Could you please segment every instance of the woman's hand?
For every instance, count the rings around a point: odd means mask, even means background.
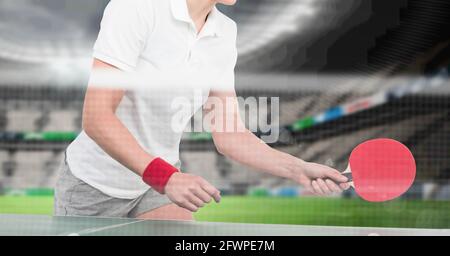
[[[344,176],[338,171],[330,167],[323,165],[314,163],[306,162],[299,160],[297,163],[289,167],[291,170],[292,175],[291,179],[303,186],[311,192],[320,195],[325,195],[335,193],[339,193],[350,188],[350,185],[346,182],[348,182],[348,178]]]
[[[192,212],[196,212],[200,208],[211,202],[213,198],[218,204],[221,198],[219,189],[218,190],[208,182],[201,177],[183,173],[179,172],[172,175],[167,184],[165,188],[165,193],[172,202],[179,206],[188,210]]]

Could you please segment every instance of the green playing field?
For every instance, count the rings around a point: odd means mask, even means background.
[[[401,200],[375,204],[356,199],[302,198],[240,197],[225,197],[220,204],[211,204],[194,215],[198,221],[204,221],[278,224],[326,225],[339,226],[397,227],[420,228],[450,228],[450,202],[412,201]],[[0,213],[17,214],[45,214],[50,215],[52,211],[53,199],[49,196],[1,196],[0,201]]]

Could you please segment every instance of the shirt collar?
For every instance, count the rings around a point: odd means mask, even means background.
[[[220,36],[220,28],[219,24],[220,20],[220,12],[215,6],[208,16],[207,21],[202,30],[201,33],[202,36]],[[192,19],[190,16],[186,0],[171,0],[172,13],[175,19],[192,24],[193,25]]]

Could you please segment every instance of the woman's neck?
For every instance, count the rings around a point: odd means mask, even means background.
[[[189,12],[190,15],[197,29],[197,32],[200,32],[204,25],[206,21],[208,15],[214,7],[217,1],[213,0],[186,0]]]

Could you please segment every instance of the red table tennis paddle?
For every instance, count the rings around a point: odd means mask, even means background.
[[[416,175],[416,166],[414,158],[412,154],[408,148],[400,142],[390,139],[373,139],[365,142],[357,146],[351,153],[347,170],[342,174],[351,174],[350,180],[350,184],[355,190],[358,195],[365,200],[371,202],[381,202],[391,200],[400,196],[408,190],[413,183]]]

